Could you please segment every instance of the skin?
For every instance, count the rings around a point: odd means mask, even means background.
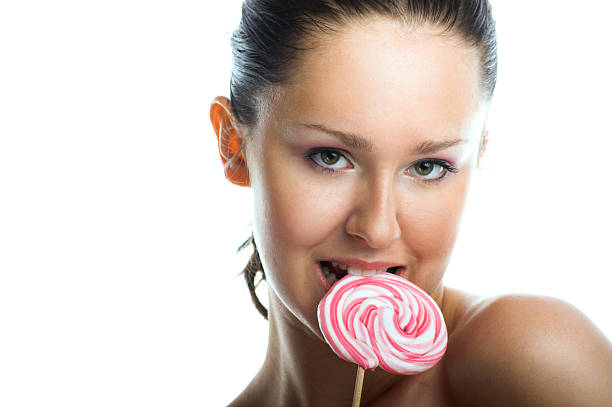
[[[396,21],[375,18],[343,27],[339,32],[320,38],[315,49],[304,53],[289,82],[271,91],[263,100],[259,120],[254,128],[241,127],[232,116],[228,99],[220,97],[213,102],[211,114],[228,180],[252,188],[255,201],[253,231],[268,280],[270,339],[265,362],[256,377],[231,406],[351,406],[356,366],[339,359],[325,342],[318,327],[316,308],[326,291],[315,270],[318,261],[346,256],[368,261],[389,261],[404,266],[403,277],[417,284],[434,298],[443,312],[449,334],[447,354],[433,369],[415,376],[395,376],[378,369],[366,372],[361,406],[504,405],[597,406],[612,405],[612,345],[585,316],[563,301],[542,297],[510,296],[483,299],[443,286],[443,276],[453,247],[472,173],[483,150],[480,146],[489,102],[480,94],[478,53],[452,35],[443,35],[434,27],[408,27]],[[448,161],[456,170],[431,183],[415,169],[425,160]],[[329,130],[357,135],[371,145],[367,150],[331,134]],[[417,147],[460,140],[456,145],[427,152],[417,152]],[[315,148],[333,149],[327,157]],[[242,155],[238,156],[239,143],[245,143]],[[436,166],[433,175],[445,173]]]

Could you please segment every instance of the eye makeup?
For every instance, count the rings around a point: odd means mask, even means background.
[[[346,157],[346,153],[338,149],[326,147],[319,147],[308,150],[304,156],[315,169],[334,175],[338,175],[346,171],[354,168],[354,167],[350,160]],[[337,158],[340,163],[345,162],[350,168],[341,168],[331,167],[334,163],[325,163],[326,159],[330,160],[330,156]]]
[[[429,140],[414,142],[401,149],[395,148],[389,153],[395,156],[405,150],[407,157],[413,156],[412,160],[403,160],[399,157],[398,162],[404,161],[403,173],[415,182],[430,184],[441,182],[459,171],[468,156],[470,142],[462,139],[437,141]],[[290,131],[286,129],[283,133],[285,142],[314,169],[325,174],[335,176],[341,175],[361,166],[360,159],[368,160],[376,152],[356,150],[357,157],[347,150],[340,138],[331,136],[319,131],[303,130]],[[389,159],[396,159],[389,155]]]
[[[339,149],[327,147],[318,147],[307,150],[304,157],[314,169],[333,175],[339,175],[355,167],[347,157],[347,153]],[[453,164],[445,160],[434,158],[424,158],[414,162],[406,170],[407,174],[417,181],[431,184],[443,181],[448,175],[460,171]],[[426,177],[433,172],[435,176],[431,178]]]
[[[411,165],[407,170],[409,174],[420,182],[431,184],[441,182],[450,174],[457,173],[459,170],[450,163],[444,160],[436,159],[431,159],[427,158],[418,161]],[[426,176],[419,176],[417,168],[424,164],[433,165],[433,169],[434,168],[438,167],[439,173],[440,174],[432,178],[426,178]]]

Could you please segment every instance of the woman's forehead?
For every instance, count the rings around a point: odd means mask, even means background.
[[[450,37],[424,29],[403,29],[401,23],[388,20],[376,20],[368,24],[354,25],[329,36],[312,50],[303,54],[288,83],[280,87],[267,112],[275,116],[276,121],[287,123],[313,123],[363,134],[374,132],[392,132],[397,134],[420,133],[447,138],[465,132],[476,118],[481,117],[484,103],[479,83],[479,61],[477,51]]]

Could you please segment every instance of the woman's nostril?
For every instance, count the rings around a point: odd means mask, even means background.
[[[400,238],[401,234],[400,226],[396,217],[381,217],[381,213],[386,211],[376,211],[375,215],[372,213],[356,212],[351,215],[346,225],[346,232],[356,240],[363,242],[373,248],[385,248],[389,246],[396,240]]]

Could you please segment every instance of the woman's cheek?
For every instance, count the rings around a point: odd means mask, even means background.
[[[348,201],[342,197],[347,195],[341,181],[320,179],[325,177],[317,174],[307,179],[292,183],[288,189],[292,192],[281,194],[283,198],[282,202],[278,202],[275,209],[279,219],[274,220],[284,229],[284,236],[291,239],[297,246],[311,246],[321,242],[335,230],[343,224],[343,219],[347,211]]]
[[[409,210],[404,213],[400,225],[402,232],[402,237],[417,257],[429,257],[433,253],[438,253],[442,255],[451,248],[455,238],[457,224],[461,210],[457,206],[449,205],[449,201],[443,202],[438,202],[427,204],[411,205]]]
[[[442,275],[445,269],[455,242],[462,213],[469,180],[469,174],[464,174],[464,177],[460,177],[444,188],[421,197],[413,196],[406,200],[405,205],[401,211],[399,221],[404,245],[409,248],[414,260],[413,277],[416,282],[426,286]]]

